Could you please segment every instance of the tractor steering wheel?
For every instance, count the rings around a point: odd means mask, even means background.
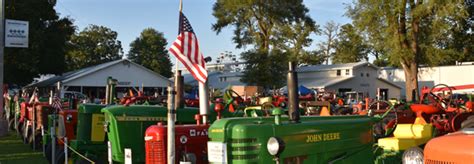
[[[377,100],[373,102],[368,106],[368,116],[373,116],[382,117],[382,120],[374,125],[374,129],[373,133],[376,138],[383,138],[392,135],[398,123],[398,117],[397,112],[393,105],[389,102],[384,100]],[[378,108],[380,107],[385,107],[382,109]]]
[[[229,100],[227,100],[226,105],[228,105],[234,102],[235,101],[239,101],[243,102],[243,99],[238,93],[231,89],[227,89],[225,92],[225,95],[231,99]]]
[[[443,111],[444,110],[448,109],[449,105],[451,105],[453,97],[452,94],[453,96],[452,88],[445,84],[438,84],[433,87],[432,87],[430,91],[430,95],[432,95],[438,105],[439,104],[443,107]],[[434,89],[440,87],[438,86],[442,86],[443,87],[439,90],[443,90],[440,92],[442,93],[434,94],[439,91],[435,91]],[[445,93],[445,89],[443,88],[448,88],[449,92],[447,93]]]

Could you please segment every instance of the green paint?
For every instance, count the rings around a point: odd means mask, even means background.
[[[273,163],[273,157],[267,151],[266,145],[269,137],[280,137],[285,143],[285,148],[280,157],[280,162],[288,163],[295,163],[297,159],[305,163],[328,163],[332,161],[338,163],[373,163],[374,159],[372,148],[374,141],[372,137],[372,126],[374,123],[374,119],[367,116],[338,116],[322,117],[314,116],[312,117],[301,117],[301,123],[288,123],[288,117],[283,117],[280,125],[275,125],[274,118],[270,117],[264,118],[229,118],[216,121],[209,129],[209,135],[210,141],[227,143],[227,158],[229,163]]]

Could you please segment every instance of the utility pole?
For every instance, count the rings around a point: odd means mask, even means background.
[[[0,136],[4,135],[2,133],[3,130],[7,131],[7,129],[3,129],[3,128],[7,128],[7,121],[3,119],[4,112],[2,111],[4,110],[3,105],[3,101],[4,99],[3,94],[4,72],[4,34],[5,30],[4,25],[5,20],[4,11],[5,9],[4,4],[4,0],[0,0],[0,9],[1,7],[0,16],[0,86],[1,84],[0,91],[0,117],[1,115],[0,122]]]

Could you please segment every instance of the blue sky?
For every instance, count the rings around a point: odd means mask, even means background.
[[[69,16],[75,20],[75,24],[79,30],[83,30],[88,24],[93,24],[105,26],[110,28],[118,33],[118,40],[122,41],[122,46],[126,55],[129,49],[129,45],[140,33],[144,29],[150,27],[154,28],[163,33],[168,42],[169,46],[175,39],[177,35],[179,0],[58,0],[55,9],[59,12],[62,17]],[[231,27],[224,29],[218,36],[211,28],[212,24],[217,20],[212,16],[212,7],[215,1],[211,0],[183,0],[183,11],[190,22],[199,40],[201,50],[204,55],[213,57],[213,62],[218,54],[225,51],[230,51],[237,54],[243,51],[235,48],[235,44],[231,41],[233,28]],[[350,23],[350,19],[342,15],[346,12],[344,4],[350,3],[352,0],[304,0],[306,6],[310,11],[310,16],[321,26],[331,19],[341,24]],[[312,35],[314,42],[308,49],[315,49],[317,42],[321,40],[321,36]],[[174,61],[174,57],[170,58]]]

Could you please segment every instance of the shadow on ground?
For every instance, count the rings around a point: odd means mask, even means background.
[[[23,144],[22,140],[18,137],[17,137],[15,133],[11,131],[7,136],[1,137],[0,138],[0,164],[46,164],[48,163],[45,158],[44,158],[41,150],[35,151],[32,150],[27,144]]]

